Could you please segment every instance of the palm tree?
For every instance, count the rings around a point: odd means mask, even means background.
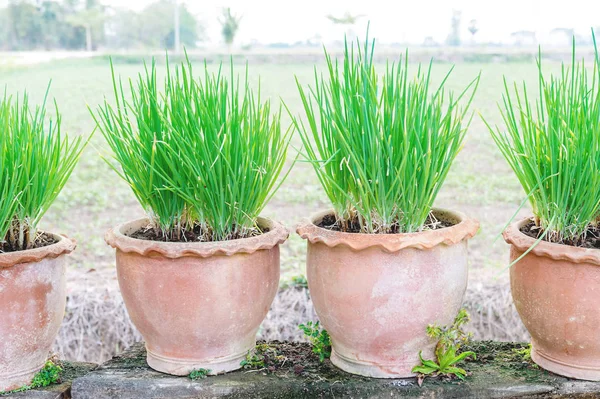
[[[355,35],[353,29],[353,27],[359,19],[365,16],[364,14],[353,15],[347,12],[345,14],[339,17],[336,17],[330,14],[326,16],[330,21],[337,25],[346,26],[345,31],[346,36],[348,40],[353,40]]]
[[[446,40],[446,44],[450,46],[460,46],[461,42],[460,34],[460,30],[462,10],[452,10],[451,25],[451,30]]]
[[[474,35],[478,32],[477,21],[476,19],[472,19],[469,23],[468,29],[471,34],[471,42],[474,43],[475,43]]]
[[[234,41],[236,33],[237,33],[240,23],[242,17],[231,13],[231,9],[228,7],[222,10],[222,17],[218,20],[221,24],[222,28],[222,33],[224,40],[230,49]]]

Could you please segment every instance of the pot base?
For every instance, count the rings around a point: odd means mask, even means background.
[[[368,362],[355,360],[339,354],[332,348],[330,361],[337,367],[346,372],[358,375],[375,378],[409,378],[417,376],[411,370],[417,363],[411,365],[398,363],[387,365],[378,365]]]
[[[600,368],[596,367],[583,366],[566,363],[557,359],[553,358],[542,352],[537,350],[532,343],[531,356],[532,360],[538,365],[544,369],[562,376],[583,380],[596,381],[600,381]]]
[[[181,376],[188,376],[192,371],[201,369],[210,370],[207,375],[214,375],[221,374],[239,369],[242,367],[240,363],[246,358],[248,351],[226,357],[204,360],[206,359],[199,360],[175,358],[166,357],[162,355],[154,353],[146,347],[147,353],[147,364],[153,369],[160,372],[172,375]],[[247,349],[251,350],[254,346]]]
[[[33,368],[15,373],[8,374],[4,375],[0,375],[0,392],[11,391],[22,387],[31,383],[34,377],[44,366],[45,362]]]

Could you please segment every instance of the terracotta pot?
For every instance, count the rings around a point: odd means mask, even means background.
[[[452,227],[410,234],[369,234],[343,233],[316,227],[323,217],[333,211],[320,212],[298,226],[297,233],[308,240],[307,275],[311,297],[320,320],[332,339],[332,363],[347,372],[371,377],[388,378],[401,378],[413,376],[412,368],[419,363],[418,353],[422,350],[424,358],[432,358],[435,342],[426,335],[427,324],[446,325],[452,323],[462,303],[467,283],[467,240],[476,234],[479,224],[459,213],[442,210],[433,210],[437,218],[455,223]]]
[[[199,368],[212,370],[210,374],[218,374],[238,369],[247,352],[254,347],[257,330],[267,313],[278,289],[280,268],[279,245],[287,239],[288,233],[283,225],[259,217],[259,225],[270,230],[266,233],[255,237],[221,242],[208,242],[172,243],[135,239],[127,236],[149,223],[145,218],[121,225],[107,233],[106,242],[115,248],[118,280],[126,307],[133,322],[145,340],[148,365],[158,371],[175,375],[186,375]]]
[[[64,316],[66,302],[65,255],[73,251],[76,246],[74,241],[63,236],[52,234],[59,242],[48,246],[29,250],[0,254],[0,392],[16,389],[30,383],[35,375],[44,365],[48,358]]]
[[[545,369],[564,376],[581,379],[600,381],[600,250],[581,248],[540,241],[527,255],[511,267],[510,274],[512,295],[517,310],[531,337],[533,361]],[[511,263],[519,257],[533,245],[536,240],[522,233],[519,229],[529,222],[530,217],[508,226],[503,235],[505,239],[511,246],[510,257]]]

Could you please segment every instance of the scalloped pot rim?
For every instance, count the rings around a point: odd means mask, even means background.
[[[299,235],[313,244],[322,243],[331,248],[340,245],[350,247],[354,252],[377,246],[387,252],[397,252],[406,248],[414,248],[423,250],[430,249],[440,244],[453,245],[475,236],[479,228],[479,222],[462,213],[433,207],[432,211],[438,219],[452,221],[456,223],[452,226],[440,229],[423,231],[414,233],[382,234],[351,233],[335,231],[316,226],[325,216],[334,213],[333,209],[316,213],[310,218],[304,220],[298,225],[296,230]]]
[[[44,259],[51,259],[56,258],[62,255],[71,253],[77,246],[76,241],[64,235],[47,232],[39,231],[39,233],[43,233],[51,235],[51,236],[59,241],[56,243],[42,247],[27,250],[10,252],[0,254],[0,269],[13,267],[18,264],[39,262]]]
[[[528,253],[556,260],[566,261],[576,263],[587,263],[600,266],[600,250],[593,248],[585,248],[549,242],[542,240]],[[504,240],[520,251],[525,253],[531,246],[535,244],[535,239],[521,232],[519,229],[532,220],[532,217],[527,217],[509,225],[503,233]]]
[[[258,217],[257,222],[262,228],[269,228],[268,232],[257,236],[246,238],[225,241],[203,242],[163,242],[138,239],[127,236],[150,222],[148,218],[143,218],[127,222],[107,231],[105,238],[106,243],[117,250],[128,253],[137,253],[143,256],[157,255],[173,259],[187,256],[204,258],[217,255],[229,256],[241,253],[251,254],[259,250],[268,250],[286,241],[289,234],[288,230],[281,224],[266,218]]]

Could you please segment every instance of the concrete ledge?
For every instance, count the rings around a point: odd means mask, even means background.
[[[463,382],[457,380],[445,381],[438,378],[427,378],[421,388],[414,379],[383,380],[353,376],[337,369],[328,360],[321,365],[307,344],[271,342],[270,346],[281,356],[276,363],[268,362],[266,368],[259,370],[244,370],[193,381],[185,377],[174,377],[154,371],[146,365],[144,346],[138,344],[88,374],[74,380],[72,390],[73,399],[99,399],[120,397],[124,399],[187,398],[337,398],[342,397],[365,398],[388,397],[437,398],[549,398],[600,397],[600,383],[572,380],[558,376],[537,368],[513,350],[526,348],[525,344],[489,342],[475,342],[469,347],[479,355],[477,361],[467,362],[464,366],[471,375]]]
[[[88,373],[99,366],[93,363],[85,363],[62,361],[61,364],[63,371],[61,377],[62,382],[61,383],[42,388],[34,389],[22,392],[13,393],[0,395],[0,399],[68,399],[72,398],[71,391],[72,381],[76,378],[80,377]]]

